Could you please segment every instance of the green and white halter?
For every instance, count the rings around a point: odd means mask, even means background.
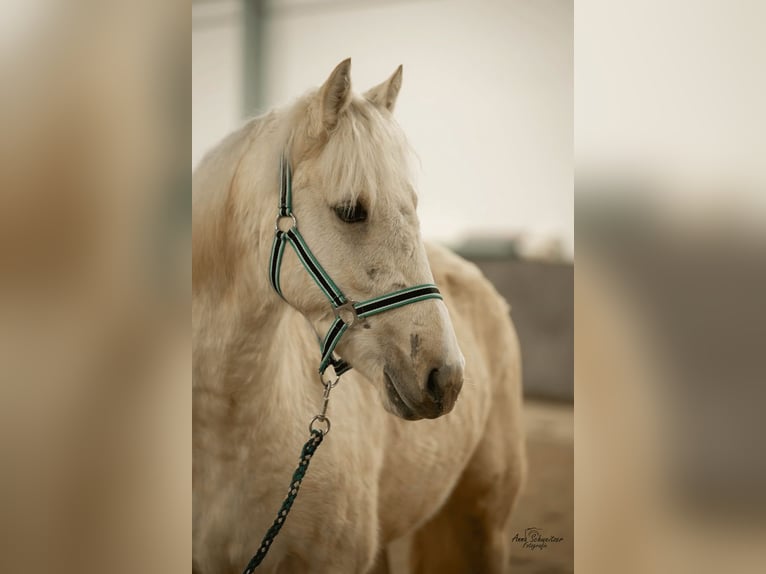
[[[333,353],[343,334],[360,319],[427,299],[443,299],[438,288],[432,284],[423,284],[407,288],[361,302],[354,301],[346,297],[312,253],[298,229],[297,219],[292,211],[292,175],[289,162],[282,156],[280,163],[280,189],[279,208],[275,224],[275,236],[271,253],[269,274],[270,282],[278,294],[284,299],[280,284],[280,271],[285,244],[289,242],[306,270],[330,302],[334,313],[335,319],[321,344],[321,358],[319,371],[322,375],[330,364],[334,367],[336,375],[340,375],[350,369],[350,365],[341,359],[334,357]],[[286,231],[280,229],[279,224],[285,217],[292,220],[292,226]]]

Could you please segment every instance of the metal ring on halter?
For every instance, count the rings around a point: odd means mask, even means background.
[[[319,377],[321,383],[325,388],[329,387],[331,389],[336,387],[340,380],[340,375],[334,374],[334,379],[336,380],[329,380],[325,381],[324,375],[320,372]],[[331,362],[328,366],[333,368],[333,373],[335,373],[334,368]],[[333,377],[329,377],[332,379]]]
[[[319,414],[314,417],[311,421],[309,427],[310,432],[317,430],[323,434],[321,435],[327,435],[330,431],[331,426],[330,419],[324,415]],[[325,429],[315,428],[315,423],[322,423],[325,425]]]
[[[346,324],[347,328],[353,326],[358,320],[357,310],[354,306],[356,302],[349,299],[343,304],[333,308],[334,315]],[[351,317],[350,321],[346,321],[346,319],[340,313],[350,313]]]
[[[279,224],[280,220],[287,218],[292,218],[292,227],[285,231],[286,232],[292,229],[297,229],[297,222],[296,218],[292,212],[287,215],[283,215],[277,214],[275,221],[275,233],[280,231]]]

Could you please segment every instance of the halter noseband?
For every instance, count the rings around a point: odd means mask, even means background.
[[[424,284],[407,288],[361,302],[357,302],[347,298],[314,256],[299,231],[296,218],[292,211],[292,176],[289,162],[282,156],[280,160],[280,188],[279,209],[275,223],[275,236],[270,258],[269,279],[276,292],[284,299],[280,284],[280,272],[285,243],[289,242],[306,270],[331,303],[335,318],[321,345],[320,375],[324,373],[328,366],[332,364],[337,377],[352,368],[344,361],[333,356],[334,349],[347,329],[361,319],[426,299],[443,299],[438,288],[432,284]],[[293,224],[286,232],[279,229],[279,221],[285,218],[290,218]]]

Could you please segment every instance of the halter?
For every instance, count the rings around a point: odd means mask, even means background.
[[[349,364],[333,355],[335,349],[344,333],[361,319],[420,301],[431,299],[443,299],[438,288],[432,284],[423,284],[407,288],[361,302],[354,301],[346,297],[312,253],[298,229],[297,219],[292,211],[292,175],[290,165],[283,155],[280,160],[280,187],[279,208],[275,223],[275,236],[271,252],[269,271],[269,279],[276,292],[284,299],[280,283],[280,273],[285,244],[289,242],[306,270],[330,302],[335,318],[321,344],[321,358],[319,370],[321,376],[331,364],[337,377],[352,368]],[[280,221],[287,218],[291,219],[292,226],[284,232],[279,226]]]

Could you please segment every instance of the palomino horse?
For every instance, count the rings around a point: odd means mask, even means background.
[[[292,249],[285,249],[281,262],[281,298],[270,284],[269,270],[280,191],[280,161],[283,156],[292,167],[293,209],[303,237],[326,272],[351,300],[363,301],[414,285],[436,283],[444,298],[421,300],[362,320],[349,327],[334,350],[353,367],[334,390],[329,412],[333,428],[316,453],[291,513],[261,566],[262,572],[350,574],[388,571],[387,547],[398,538],[410,537],[410,567],[417,572],[500,573],[508,569],[508,538],[505,527],[525,474],[518,345],[505,302],[475,267],[444,249],[422,243],[408,165],[409,149],[392,113],[401,84],[401,67],[386,81],[360,96],[351,93],[349,59],[338,65],[324,85],[288,107],[252,121],[211,150],[193,176],[193,571],[198,574],[240,574],[280,507],[313,416],[320,410],[324,390],[317,374],[317,338],[326,332],[335,319],[331,305]]]

